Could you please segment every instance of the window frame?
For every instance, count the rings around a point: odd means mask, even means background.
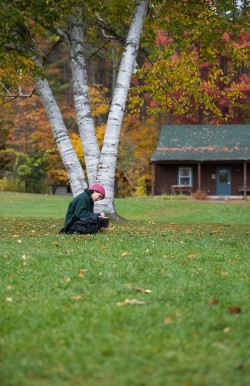
[[[182,166],[178,168],[178,185],[181,186],[192,186],[193,184],[193,174],[192,167],[186,166]],[[182,169],[183,171],[184,169],[188,169],[189,171],[189,175],[187,176],[183,176],[181,173]],[[181,178],[188,178],[189,180],[189,184],[185,184],[181,183]]]

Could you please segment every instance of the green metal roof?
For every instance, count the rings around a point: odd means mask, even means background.
[[[250,125],[169,125],[167,126],[162,126],[157,147],[151,158],[151,161],[213,161],[224,160],[250,160]]]

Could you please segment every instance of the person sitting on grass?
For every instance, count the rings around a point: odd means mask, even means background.
[[[60,234],[65,233],[73,234],[71,233],[85,234],[96,233],[102,227],[106,226],[107,219],[104,212],[98,213],[94,213],[94,203],[105,198],[105,189],[102,185],[98,184],[94,184],[86,189],[72,200],[69,205],[67,211],[64,224],[64,228],[60,230]]]

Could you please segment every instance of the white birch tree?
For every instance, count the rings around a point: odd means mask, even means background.
[[[82,11],[78,6],[77,16],[69,16],[67,22],[67,34],[62,34],[69,48],[69,59],[72,76],[72,83],[75,108],[78,126],[83,148],[89,186],[95,182],[103,184],[106,190],[106,199],[99,204],[98,210],[104,210],[117,218],[114,202],[114,190],[116,163],[121,126],[126,104],[127,97],[133,72],[135,68],[137,54],[148,6],[148,0],[138,0],[136,3],[125,45],[118,74],[110,110],[102,149],[99,148],[96,136],[93,118],[91,112],[88,91],[88,82],[83,44],[84,36],[83,30]],[[66,127],[59,109],[48,82],[46,79],[39,78],[36,84],[36,88],[45,109],[52,128],[53,134],[59,150],[68,175],[72,190],[74,196],[79,195],[87,185],[86,178],[69,139]]]
[[[73,88],[75,107],[80,134],[82,141],[89,183],[91,184],[96,181],[103,184],[105,187],[107,196],[104,202],[98,204],[100,210],[104,210],[115,216],[116,214],[114,204],[114,191],[115,173],[117,156],[120,133],[126,102],[131,80],[135,66],[138,49],[145,19],[148,7],[148,0],[139,0],[136,4],[126,41],[121,61],[107,123],[103,145],[100,152],[95,133],[93,119],[91,115],[90,106],[88,95],[88,86],[86,66],[84,58],[83,41],[83,26],[81,22],[75,18],[71,18],[71,23],[69,31],[70,57],[70,62],[73,79]],[[79,17],[81,21],[81,13]]]
[[[114,202],[114,186],[117,154],[121,127],[129,88],[135,65],[141,35],[148,8],[149,0],[132,0],[122,5],[119,0],[101,1],[63,0],[58,4],[51,0],[40,0],[38,4],[35,0],[25,1],[17,1],[11,0],[8,4],[4,1],[0,15],[0,19],[8,18],[8,36],[0,33],[0,37],[5,43],[5,47],[16,54],[22,65],[22,57],[26,58],[37,67],[30,70],[36,91],[40,97],[50,123],[54,137],[69,179],[73,195],[75,196],[82,192],[84,188],[96,182],[103,184],[106,190],[106,199],[102,201],[100,210],[105,211],[116,217]],[[95,130],[94,121],[91,111],[88,91],[89,85],[86,66],[84,43],[88,38],[85,34],[86,30],[95,24],[96,19],[102,20],[102,28],[106,28],[103,19],[111,19],[109,28],[115,30],[111,22],[116,23],[118,13],[120,25],[124,15],[119,15],[119,10],[126,13],[126,18],[130,17],[130,25],[124,25],[128,32],[121,61],[108,119],[103,147],[99,148]],[[46,74],[46,70],[43,66],[44,48],[39,47],[39,37],[43,39],[52,35],[65,43],[68,51],[68,60],[72,78],[72,86],[77,124],[82,144],[86,169],[86,177],[71,142],[63,117]]]

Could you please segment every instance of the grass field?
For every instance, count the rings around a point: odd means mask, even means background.
[[[233,386],[248,386],[250,378],[250,349],[249,274],[250,239],[250,203],[218,203],[164,200],[149,198],[116,200],[117,211],[127,220],[120,223],[112,223],[113,232],[93,235],[58,235],[70,197],[62,197],[6,193],[0,192],[0,220],[1,283],[0,342],[0,386]]]

